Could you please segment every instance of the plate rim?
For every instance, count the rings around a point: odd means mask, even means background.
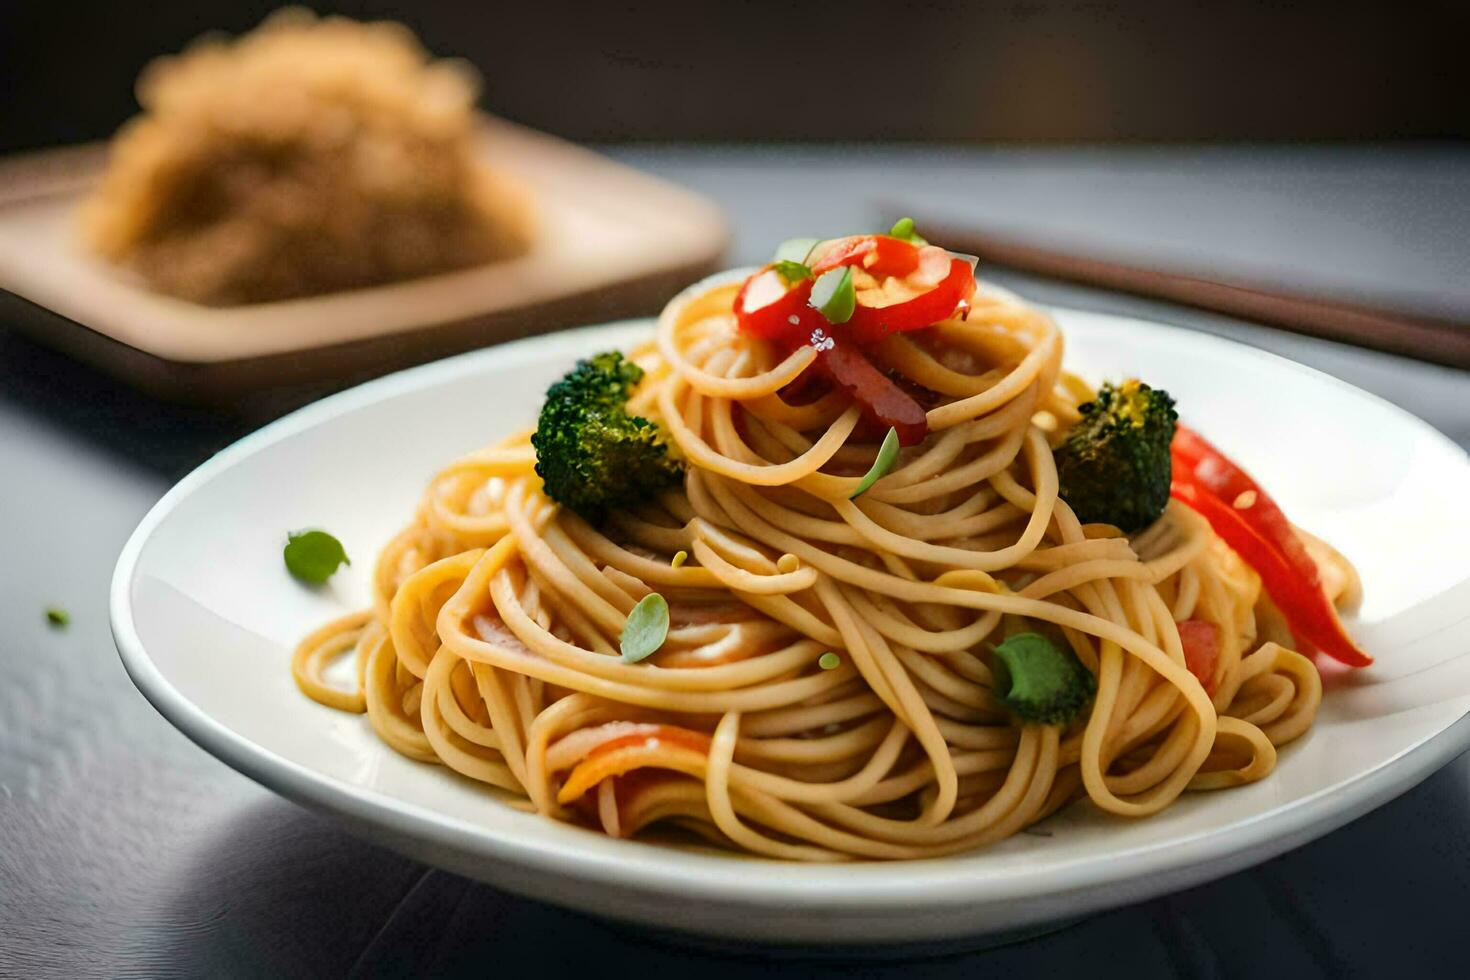
[[[476,370],[487,359],[509,365],[536,356],[541,346],[585,334],[651,326],[653,318],[636,318],[554,332],[465,353],[381,377],[307,405],[239,439],[189,472],[152,506],[123,546],[111,580],[109,603],[112,633],[126,672],[145,698],[174,726],[215,757],[275,792],[406,839],[524,870],[650,895],[671,895],[751,908],[791,907],[804,903],[830,910],[912,907],[951,909],[1047,897],[1069,891],[1087,893],[1112,884],[1118,894],[1093,896],[1091,909],[1137,900],[1154,878],[1157,893],[1194,884],[1255,864],[1336,829],[1412,787],[1470,746],[1470,714],[1346,782],[1256,814],[1224,828],[1000,875],[961,873],[952,858],[838,865],[839,873],[793,876],[749,873],[751,868],[792,867],[789,863],[742,856],[737,859],[674,852],[628,842],[641,851],[600,854],[542,839],[522,839],[502,828],[479,825],[321,773],[267,749],[228,728],[178,691],[148,655],[133,619],[131,594],[139,559],[153,533],[179,505],[217,473],[276,442],[377,401],[426,388]],[[1470,457],[1442,432],[1397,405],[1320,370],[1234,340],[1139,316],[1057,306],[1042,306],[1048,313],[1079,314],[1189,336],[1192,341],[1316,376],[1366,398],[1418,427],[1464,462]],[[653,857],[680,854],[679,868]],[[977,920],[966,931],[985,932],[985,922]],[[1037,910],[1028,921],[1049,918]],[[727,271],[704,282],[731,277]]]

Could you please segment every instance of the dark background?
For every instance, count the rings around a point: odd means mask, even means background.
[[[617,2],[431,0],[427,2],[311,4],[363,19],[402,19],[438,54],[464,56],[485,75],[485,105],[506,116],[568,137],[595,140],[788,140],[1097,141],[1437,139],[1470,137],[1470,4],[1460,0],[1361,3],[1171,0],[1020,0],[911,3]],[[102,137],[133,111],[132,80],[151,55],[174,51],[205,30],[244,31],[278,6],[278,2],[44,2],[0,2],[0,151]]]

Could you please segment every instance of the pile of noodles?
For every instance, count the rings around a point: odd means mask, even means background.
[[[292,662],[299,686],[318,702],[361,713],[391,748],[506,791],[543,815],[630,837],[654,824],[677,825],[746,852],[792,860],[905,859],[962,851],[1007,837],[1082,797],[1110,814],[1139,817],[1159,812],[1186,791],[1235,787],[1271,773],[1280,747],[1311,727],[1322,693],[1317,669],[1297,651],[1251,570],[1194,513],[1174,502],[1156,524],[1129,539],[1107,525],[1081,525],[1060,497],[1052,447],[1093,391],[1062,368],[1063,339],[1052,320],[1012,296],[982,286],[967,317],[887,339],[868,352],[875,362],[933,394],[928,436],[858,500],[847,499],[874,460],[878,442],[840,391],[797,405],[781,396],[817,355],[808,347],[786,356],[735,329],[732,284],[695,287],[664,310],[655,340],[630,354],[647,371],[629,409],[658,421],[686,463],[684,486],[595,528],[543,495],[526,432],[457,460],[432,479],[410,524],[383,549],[374,574],[374,605],[308,636]],[[1070,648],[1098,680],[1095,701],[1071,726],[1022,724],[994,696],[991,646],[1016,632],[1037,631]],[[644,663],[623,663],[617,645],[629,610],[652,590],[668,599],[672,626],[663,648]],[[1176,621],[1216,623],[1222,646],[1208,686],[1187,670]],[[1351,600],[1357,576],[1334,551],[1308,537],[1334,599]],[[355,654],[361,689],[352,693],[327,683],[329,664]],[[817,664],[828,650],[841,656],[835,670]]]

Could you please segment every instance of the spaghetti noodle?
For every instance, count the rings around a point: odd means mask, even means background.
[[[374,731],[393,749],[499,788],[543,815],[630,838],[657,822],[673,823],[743,851],[789,860],[909,859],[967,850],[1010,836],[1083,796],[1113,815],[1155,814],[1187,792],[1247,784],[1272,772],[1279,748],[1309,729],[1322,696],[1319,675],[1263,595],[1260,578],[1193,511],[1175,500],[1152,526],[1130,537],[1104,524],[1082,524],[1059,495],[1054,447],[1095,393],[1062,367],[1063,338],[1051,319],[1009,294],[980,286],[965,314],[918,333],[887,336],[870,349],[879,368],[932,395],[926,436],[858,499],[848,499],[879,450],[858,408],[835,389],[803,403],[785,396],[817,355],[810,345],[789,352],[738,329],[731,309],[740,283],[695,286],[663,310],[654,339],[629,354],[645,373],[627,408],[659,423],[685,462],[683,484],[595,526],[545,496],[527,431],[453,462],[431,481],[411,523],[384,548],[375,567],[373,607],[315,631],[298,649],[292,669],[303,692],[336,709],[365,712]],[[1023,631],[1041,632],[1072,653],[1097,680],[1091,707],[1068,725],[1023,722],[999,699],[993,644]],[[646,662],[619,659],[618,637],[633,606],[653,591],[669,601],[668,639]],[[1219,648],[1204,678],[1190,670],[1180,623],[1213,624]],[[1335,597],[1352,598],[1357,578],[1342,557],[1310,538]],[[322,670],[343,654],[356,657],[360,693],[331,687]]]

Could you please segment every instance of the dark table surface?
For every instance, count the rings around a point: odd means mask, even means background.
[[[1100,915],[1024,944],[939,958],[870,956],[842,961],[706,952],[518,898],[360,842],[331,821],[285,802],[206,755],[162,720],[132,688],[117,659],[107,626],[107,586],[118,550],[143,513],[179,476],[250,427],[203,412],[159,405],[0,327],[0,976],[331,975],[347,972],[731,977],[758,974],[946,977],[1051,975],[1087,969],[1132,976],[1470,974],[1464,922],[1470,903],[1470,757],[1462,757],[1378,812],[1269,863],[1185,893]],[[1445,308],[1465,304],[1470,260],[1470,152],[1445,147],[984,152],[928,149],[654,148],[614,149],[613,154],[711,194],[731,213],[734,263],[759,261],[776,239],[874,226],[896,183],[986,222],[1107,247],[1136,258],[1169,254],[1356,293]],[[1040,302],[1132,313],[1234,338],[1312,365],[1406,407],[1462,444],[1470,444],[1470,375],[1150,302],[994,272],[991,277]],[[71,611],[68,629],[49,628],[42,612],[51,604]]]

